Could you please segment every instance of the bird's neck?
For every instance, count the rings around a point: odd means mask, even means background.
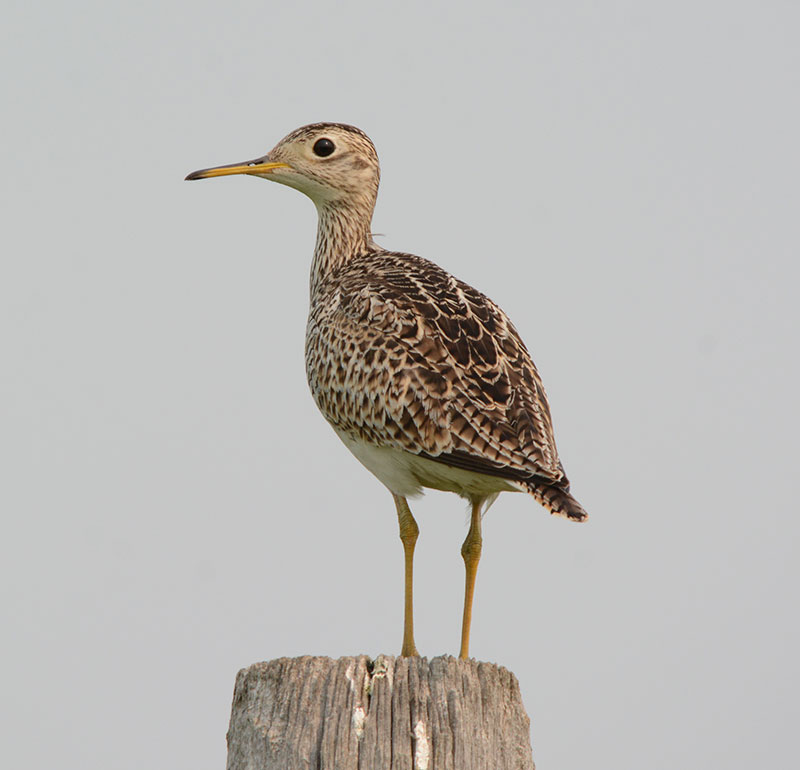
[[[319,222],[314,257],[311,270],[311,296],[318,292],[329,276],[357,256],[380,250],[371,237],[371,227],[372,205],[357,206],[326,202],[318,206]]]

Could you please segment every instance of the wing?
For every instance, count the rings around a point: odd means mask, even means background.
[[[383,252],[357,258],[343,267],[315,305],[309,318],[306,354],[309,383],[320,410],[337,429],[368,442],[396,447],[459,467],[513,479],[540,477],[545,484],[565,480],[555,444],[548,402],[539,375],[519,335],[503,311],[487,297],[428,261],[411,255]]]

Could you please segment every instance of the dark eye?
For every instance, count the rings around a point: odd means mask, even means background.
[[[322,138],[317,140],[313,147],[313,151],[317,156],[324,157],[330,156],[335,151],[335,145],[329,138]]]

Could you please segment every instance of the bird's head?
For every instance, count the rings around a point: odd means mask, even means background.
[[[314,201],[318,208],[339,205],[372,208],[376,199],[380,173],[377,154],[371,140],[356,127],[335,123],[317,123],[297,129],[283,139],[266,155],[251,161],[195,171],[187,176],[187,181],[227,175],[243,174],[265,178],[298,189]]]

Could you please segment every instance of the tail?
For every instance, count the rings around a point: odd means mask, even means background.
[[[565,478],[559,484],[547,484],[540,478],[524,482],[527,490],[533,497],[551,513],[575,521],[583,521],[588,518],[588,514],[581,505],[569,492],[569,483]]]

